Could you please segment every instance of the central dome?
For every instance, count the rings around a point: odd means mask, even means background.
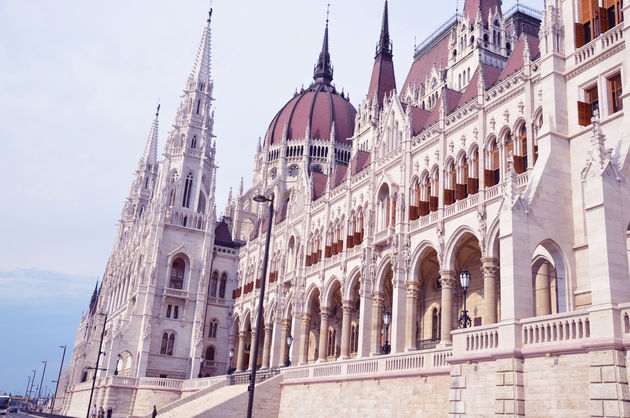
[[[278,112],[271,122],[265,137],[268,144],[273,145],[281,143],[285,132],[287,140],[298,139],[316,139],[336,142],[346,144],[348,138],[353,135],[356,109],[343,94],[339,94],[331,83],[333,76],[333,72],[328,47],[328,22],[327,20],[322,48],[314,73],[314,81],[309,88],[298,93]],[[334,138],[330,137],[334,123]]]
[[[286,127],[287,140],[296,139],[305,139],[308,135],[309,139],[329,140],[334,139],[334,142],[347,143],[347,139],[353,135],[356,108],[342,95],[338,93],[331,85],[324,83],[314,83],[307,89],[294,96],[276,115],[270,125],[266,135],[266,140],[272,145],[281,143],[284,131]],[[334,138],[331,137],[331,130],[334,122]],[[310,134],[306,131],[310,127]]]

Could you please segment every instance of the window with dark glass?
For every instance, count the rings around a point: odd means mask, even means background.
[[[170,278],[169,287],[175,289],[183,289],[183,282],[185,270],[185,263],[181,258],[177,258],[173,263],[172,266]]]
[[[610,109],[611,113],[615,113],[623,109],[623,106],[621,98],[622,94],[622,89],[621,76],[622,75],[618,74],[608,79],[610,100]]]
[[[225,298],[226,287],[227,281],[226,275],[227,274],[223,273],[220,280],[219,291],[219,298]]]

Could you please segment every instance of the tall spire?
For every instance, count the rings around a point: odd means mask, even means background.
[[[329,9],[327,12],[327,16],[322,49],[319,55],[318,61],[315,67],[314,73],[314,77],[315,82],[319,83],[330,84],[333,78],[333,68],[331,64],[329,50],[328,32],[329,18]],[[328,7],[331,5],[329,3]]]
[[[147,142],[143,155],[140,161],[138,169],[141,170],[152,170],[155,165],[157,161],[158,132],[158,121],[160,106],[160,104],[158,104]]]
[[[382,55],[386,58],[391,59],[393,55],[392,52],[392,45],[390,39],[388,17],[388,1],[386,0],[384,7],[382,21],[380,38],[378,44],[377,43],[376,55]]]
[[[202,35],[200,45],[193,69],[188,80],[196,80],[198,84],[197,83],[198,88],[200,82],[208,86],[211,81],[210,73],[211,67],[211,26],[212,8],[210,8],[207,20],[207,24]]]
[[[392,43],[389,35],[388,12],[388,2],[386,0],[384,7],[382,21],[380,38],[377,44],[375,60],[368,93],[369,100],[376,99],[379,106],[383,105],[385,95],[396,89],[395,77],[393,63]]]

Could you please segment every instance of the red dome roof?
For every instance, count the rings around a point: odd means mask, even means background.
[[[332,123],[335,127],[335,136],[334,141],[346,144],[348,138],[353,135],[356,110],[352,104],[343,96],[337,93],[333,86],[326,83],[314,83],[307,89],[294,96],[276,115],[269,126],[265,139],[272,145],[281,143],[285,125],[287,130],[287,139],[305,139],[307,126],[310,126],[310,139],[330,140]]]

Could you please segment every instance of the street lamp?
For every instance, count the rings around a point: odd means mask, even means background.
[[[200,360],[200,366],[198,376],[198,378],[202,378],[202,370],[204,361],[204,357],[205,356],[201,355]]]
[[[115,369],[114,371],[114,375],[117,376],[118,374],[118,366],[120,362],[121,358],[121,355],[119,354],[117,354],[116,361]]]
[[[44,365],[38,392],[36,407],[36,410],[39,404],[41,395],[42,387],[45,373],[47,364],[47,360],[42,361],[42,362]]]
[[[462,313],[459,319],[459,324],[460,328],[466,328],[471,326],[471,319],[468,314],[466,306],[467,291],[469,286],[471,276],[467,269],[464,268],[460,274],[460,283],[462,287],[464,295],[464,305]]]
[[[266,240],[261,281],[256,328],[256,333],[254,345],[253,360],[254,358],[249,387],[249,396],[247,414],[247,418],[251,418],[252,414],[254,395],[256,371],[256,362],[258,355],[258,351],[260,336],[262,329],[263,306],[267,269],[271,231],[273,223],[274,196],[273,194],[268,198],[263,195],[257,195],[252,199],[259,203],[264,203],[269,202],[269,213],[267,229]]]
[[[388,332],[389,326],[391,322],[392,317],[391,313],[387,310],[383,312],[383,320],[385,327],[385,340],[381,350],[382,354],[389,354],[391,351],[391,347],[388,340]]]
[[[58,378],[56,383],[55,393],[52,402],[51,410],[51,414],[54,414],[54,406],[57,393],[62,370],[65,357],[66,349],[66,345],[62,345],[64,346],[59,346],[59,348],[63,348],[62,360],[60,366]]]
[[[285,365],[287,367],[289,367],[291,365],[290,358],[290,348],[292,344],[293,340],[292,334],[291,336],[290,333],[287,337],[286,342],[288,347],[287,352],[287,359]]]
[[[27,401],[27,409],[31,407],[30,406],[31,394],[33,389],[35,376],[36,376],[36,370],[34,369],[32,370],[33,374],[30,384],[30,388],[28,392]]]
[[[229,361],[228,374],[231,374],[230,371],[232,368],[232,360],[235,353],[233,348],[230,348],[229,352],[228,353],[229,357]]]

